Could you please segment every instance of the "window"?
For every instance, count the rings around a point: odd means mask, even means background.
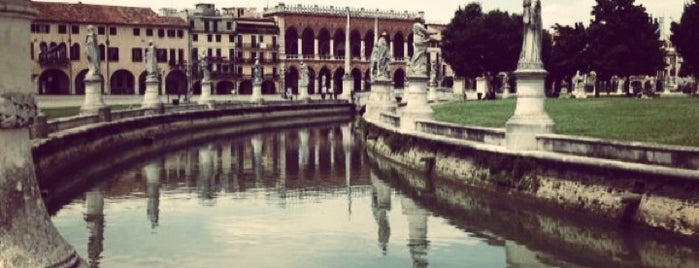
[[[213,52],[212,48],[208,48],[207,51],[207,53],[208,57],[212,57],[213,56]]]
[[[279,60],[278,59],[277,53],[272,53],[272,59],[273,63],[275,63]]]
[[[72,25],[71,28],[71,33],[74,34],[79,34],[80,31],[78,30],[80,29],[78,25]]]
[[[264,42],[264,37],[265,36],[261,35],[259,37],[259,42],[262,43]]]
[[[32,33],[50,33],[50,25],[46,24],[31,24],[31,28],[30,28]]]
[[[177,30],[177,36],[178,38],[182,38],[184,37],[184,33],[183,30],[179,29],[181,30]]]
[[[153,29],[149,28],[147,28],[146,31],[146,36],[153,36]]]
[[[175,64],[176,62],[176,50],[174,49],[170,49],[170,61],[168,61],[172,64]]]
[[[205,32],[209,32],[209,22],[208,20],[204,20],[204,30]]]
[[[157,55],[156,56],[158,62],[161,63],[167,62],[167,50],[165,49],[157,49],[156,52]]]
[[[118,47],[110,47],[108,50],[108,61],[113,62],[118,62],[119,60],[119,51]]]
[[[216,42],[220,43],[221,41],[221,36],[222,35],[218,34],[216,36]]]
[[[105,61],[105,47],[102,43],[100,46],[99,44],[99,49],[100,61]]]
[[[75,61],[80,60],[81,51],[80,50],[80,45],[77,43],[75,43],[71,46],[70,51],[70,59]]]
[[[243,58],[243,53],[239,51],[237,54],[237,58],[238,60],[242,60]]]
[[[237,42],[237,47],[240,47],[238,48],[242,47],[243,43],[243,37],[242,35],[238,35],[237,38],[238,39]]]
[[[222,52],[220,48],[217,48],[216,51],[216,57],[221,57]]]
[[[213,35],[209,34],[207,36],[207,40],[208,42],[212,42],[213,41],[212,36]]]
[[[194,20],[190,20],[189,22],[190,26],[190,29],[193,29],[194,27]]]
[[[273,72],[272,73],[275,77],[277,74],[277,68],[275,67],[273,67]]]
[[[232,23],[231,21],[227,21],[226,24],[226,28],[227,30],[231,30],[232,28]]]
[[[140,36],[140,28],[133,28],[133,35],[136,36]]]
[[[192,41],[194,42],[198,42],[198,34],[192,34]]]
[[[213,22],[213,30],[214,32],[218,32],[218,22],[219,21],[215,20]]]
[[[67,32],[67,26],[64,24],[59,24],[58,27],[58,33],[61,34],[66,34]]]
[[[158,29],[158,37],[163,38],[165,35],[165,30],[163,29]]]
[[[183,63],[185,62],[184,55],[184,49],[178,49],[178,63]]]
[[[257,37],[253,35],[252,37],[251,35],[251,47],[256,48],[257,46]]]
[[[242,66],[238,66],[237,73],[238,74],[242,75],[243,71],[243,70]]]
[[[173,29],[168,29],[167,32],[167,36],[173,38],[176,36],[176,31]]]
[[[192,48],[191,55],[192,61],[194,61],[198,60],[199,55],[198,54],[198,48]]]
[[[229,49],[228,56],[230,58],[231,62],[234,58],[235,53],[234,49]]]
[[[234,43],[235,39],[235,35],[231,34],[228,36],[229,41],[228,39],[229,43]]]
[[[112,37],[113,36],[117,35],[117,28],[115,27],[110,27],[109,29],[109,33]]]
[[[103,26],[99,26],[98,29],[98,35],[105,35],[105,27]]]
[[[34,60],[35,56],[34,43],[32,42],[30,42],[30,56],[31,60]]]
[[[141,48],[132,48],[132,62],[142,62],[143,60],[143,53]]]

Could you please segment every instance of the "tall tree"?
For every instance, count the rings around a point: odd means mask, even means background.
[[[644,74],[653,75],[664,66],[664,56],[661,46],[657,22],[653,22],[643,6],[634,4],[635,0],[596,0],[597,4],[592,11],[593,18],[588,30],[589,44],[587,53],[591,69],[596,71],[600,79],[608,79],[613,75],[627,76]]]
[[[484,14],[479,3],[472,3],[457,10],[454,17],[443,32],[442,45],[442,50],[445,61],[451,65],[457,75],[468,77],[474,77],[482,75],[487,72],[493,74],[503,71],[511,71],[515,69],[522,43],[522,21],[520,16],[496,10]]]
[[[553,28],[556,33],[551,53],[551,57],[548,62],[547,69],[553,79],[558,80],[570,78],[578,71],[586,72],[588,69],[586,50],[588,44],[587,39],[587,35],[585,26],[580,21],[573,26],[563,26],[559,24],[555,24]]]
[[[683,13],[679,23],[673,22],[671,25],[671,34],[670,39],[677,49],[678,52],[684,60],[683,65],[681,68],[681,74],[690,74],[699,77],[699,34],[697,34],[697,29],[699,29],[699,0],[695,0],[685,4]]]

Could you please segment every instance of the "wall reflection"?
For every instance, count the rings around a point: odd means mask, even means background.
[[[86,209],[84,219],[89,233],[87,249],[88,251],[88,263],[90,267],[99,267],[102,251],[103,253],[104,233],[105,224],[104,209],[104,196],[101,185],[85,193],[85,199]]]

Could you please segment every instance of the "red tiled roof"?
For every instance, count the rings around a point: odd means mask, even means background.
[[[64,22],[75,23],[138,25],[165,26],[169,26],[188,27],[186,21],[178,17],[172,17],[160,16],[149,8],[97,5],[77,3],[68,3],[42,2],[32,1],[32,6],[39,11],[35,18],[36,21]]]

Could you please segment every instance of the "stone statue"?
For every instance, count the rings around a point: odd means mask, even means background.
[[[261,83],[262,79],[262,73],[261,66],[259,60],[259,58],[258,57],[255,61],[255,63],[253,69],[253,79],[255,83]]]
[[[299,85],[308,86],[309,82],[309,71],[307,66],[305,62],[302,61],[300,64],[300,74],[301,84]]]
[[[573,81],[572,81],[574,88],[574,90],[580,90],[584,88],[585,79],[581,74],[579,70],[578,70],[573,78]]]
[[[146,55],[146,66],[147,78],[152,79],[156,79],[158,70],[157,69],[156,48],[154,45],[152,40],[150,40],[149,43],[149,47],[147,48]]]
[[[410,74],[415,75],[426,76],[427,72],[427,49],[429,41],[429,35],[432,35],[428,32],[423,19],[419,17],[415,19],[413,26],[413,40],[414,52],[410,62],[409,71]]]
[[[524,10],[523,11],[524,33],[523,43],[518,65],[518,69],[543,69],[543,64],[541,59],[542,29],[541,4],[540,0],[533,0],[534,4],[531,0],[524,0],[523,3]]]
[[[325,76],[321,76],[321,79],[320,92],[327,92],[327,86],[326,88],[327,82],[327,77]]]
[[[389,64],[391,59],[390,50],[387,45],[386,39],[387,33],[383,32],[381,36],[376,43],[372,52],[371,59],[371,74],[373,79],[388,80],[390,75],[389,74]]]
[[[509,94],[509,77],[507,72],[501,72],[499,75],[501,79],[501,88],[503,92],[508,92]]]
[[[210,81],[210,75],[208,59],[206,52],[202,52],[200,61],[199,62],[200,72],[201,70],[202,76],[202,81]]]
[[[89,79],[96,78],[100,76],[100,56],[97,39],[97,35],[94,30],[94,26],[90,24],[87,28],[87,34],[85,43],[85,47],[88,64],[88,72],[85,76]]]

